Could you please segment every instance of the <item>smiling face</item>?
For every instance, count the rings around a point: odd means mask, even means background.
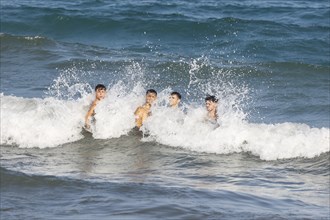
[[[169,100],[170,105],[171,107],[175,107],[178,106],[178,105],[180,101],[179,97],[176,95],[170,95]]]
[[[157,99],[157,95],[155,93],[149,92],[146,94],[146,103],[150,104],[151,106],[156,99]]]
[[[96,90],[96,99],[99,100],[104,99],[106,95],[106,90],[104,89],[100,89],[102,88]]]

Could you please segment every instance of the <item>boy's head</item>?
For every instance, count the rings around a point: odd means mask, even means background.
[[[170,95],[169,100],[171,108],[172,107],[178,106],[178,105],[181,100],[181,94],[177,92],[172,92]]]
[[[95,87],[96,99],[100,100],[105,98],[106,92],[106,88],[103,84],[99,84]]]
[[[215,110],[217,107],[218,99],[214,96],[210,96],[210,95],[206,97],[205,100],[206,107],[207,111],[210,111],[208,112]]]
[[[146,103],[152,104],[157,98],[157,93],[154,89],[150,89],[146,91]]]
[[[106,90],[106,87],[102,84],[98,84],[97,86],[96,84],[95,91],[95,92],[100,89],[102,90]]]

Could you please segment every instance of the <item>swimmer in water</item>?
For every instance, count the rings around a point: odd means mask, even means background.
[[[140,128],[145,120],[151,115],[151,109],[152,105],[157,98],[157,92],[153,89],[148,89],[146,93],[146,101],[144,105],[138,107],[134,113],[135,117],[135,121],[137,129],[138,128]]]
[[[95,99],[92,103],[85,117],[85,127],[86,129],[90,129],[90,117],[95,115],[95,109],[97,105],[101,100],[105,98],[106,94],[106,87],[102,84],[98,84],[95,88]]]
[[[218,118],[217,108],[218,100],[215,96],[208,96],[205,98],[205,102],[207,113],[208,111],[207,116],[208,120],[216,122]]]
[[[181,100],[181,94],[177,92],[172,92],[170,95],[169,99],[170,107],[173,108],[178,108],[179,104]]]

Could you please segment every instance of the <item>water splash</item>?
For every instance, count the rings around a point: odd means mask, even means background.
[[[53,97],[57,99],[68,100],[74,100],[81,97],[85,96],[93,91],[93,89],[89,83],[84,79],[88,78],[85,76],[91,76],[90,72],[83,71],[78,68],[74,66],[74,67],[61,71],[58,77],[54,80],[52,85],[48,88],[48,91],[44,94],[49,97]]]
[[[159,85],[160,76],[154,77],[148,66],[136,61],[129,62],[122,66],[122,76],[120,80],[113,80],[112,75],[104,83],[108,86],[107,97],[96,107],[95,123],[93,127],[93,137],[97,139],[108,139],[127,135],[134,126],[134,117],[133,113],[138,106],[144,103],[146,89],[151,85],[158,85],[158,100],[152,111],[152,116],[147,119],[142,128],[146,136],[141,141],[154,141],[167,146],[185,148],[189,150],[196,151],[221,154],[249,152],[265,160],[270,160],[299,157],[313,157],[329,151],[329,128],[312,128],[304,124],[285,123],[281,124],[254,124],[248,122],[244,109],[244,105],[248,104],[250,90],[238,74],[230,70],[218,68],[207,59],[203,57],[198,59],[182,60],[174,67],[180,71],[180,76],[186,80],[181,82],[181,90],[185,101],[178,110],[168,108],[168,98],[172,88],[165,82]],[[63,71],[50,87],[45,99],[28,99],[1,95],[1,144],[19,145],[21,147],[54,147],[83,138],[81,132],[84,121],[84,117],[95,95],[92,88],[90,78],[94,73],[74,67]],[[204,105],[204,97],[208,94],[216,95],[219,99],[218,109],[219,117],[218,121],[219,127],[205,119],[206,111]],[[166,71],[173,66],[166,65]]]

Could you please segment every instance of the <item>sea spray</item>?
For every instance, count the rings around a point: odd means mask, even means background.
[[[150,117],[144,125],[150,136],[145,137],[143,141],[154,141],[168,146],[185,148],[189,150],[203,152],[221,154],[238,153],[247,152],[259,157],[264,160],[268,160],[285,159],[299,157],[311,158],[329,151],[329,128],[312,128],[305,124],[286,123],[278,124],[255,124],[244,121],[233,120],[232,122],[215,128],[209,121],[205,120],[205,112],[200,107],[196,109],[192,109],[185,115],[179,114],[180,110],[164,109],[158,109],[153,117]]]
[[[183,148],[194,151],[222,154],[248,152],[265,160],[272,160],[299,157],[314,157],[329,151],[329,128],[313,128],[305,124],[286,123],[278,124],[255,124],[249,122],[244,107],[249,104],[249,86],[233,71],[217,68],[205,58],[194,60],[179,60],[183,78],[187,78],[184,74],[191,74],[190,80],[184,83],[180,90],[183,96],[183,101],[179,109],[169,109],[168,104],[169,93],[174,90],[171,86],[165,84],[160,88],[158,82],[162,76],[152,77],[147,66],[135,61],[121,67],[123,78],[117,81],[113,80],[102,82],[108,87],[106,98],[98,104],[95,110],[95,119],[92,129],[94,139],[108,139],[128,135],[130,130],[135,126],[133,113],[137,107],[144,103],[146,89],[153,88],[153,84],[158,85],[158,99],[152,109],[152,116],[147,119],[141,129],[145,135],[142,141],[153,141],[167,146]],[[93,83],[89,81],[89,77],[93,77],[93,72],[88,72],[75,68],[71,68],[61,72],[47,93],[48,97],[41,99],[32,99],[1,95],[1,126],[2,130],[1,144],[17,145],[21,147],[54,147],[83,138],[81,133],[84,122],[84,117],[94,98]],[[207,94],[214,94],[219,98],[218,109],[219,118],[216,125],[209,122],[206,118],[204,99]]]
[[[143,96],[140,95],[144,93],[144,88],[138,85],[133,88],[131,93],[127,93],[124,85],[120,82],[111,88],[107,91],[107,97],[98,105],[95,111],[95,128],[93,133],[93,137],[99,139],[115,138],[120,136],[125,135],[135,126],[135,119],[134,114],[135,108],[143,102]]]
[[[55,147],[65,143],[75,141],[82,138],[81,131],[83,112],[86,111],[82,100],[72,101],[64,101],[51,98],[40,99],[36,98],[30,99],[11,96],[5,96],[1,93],[1,144],[13,145],[12,144],[22,147],[37,147],[41,148],[50,147]]]
[[[61,70],[59,76],[55,79],[53,80],[53,84],[49,87],[47,92],[44,94],[49,97],[53,97],[57,99],[69,100],[73,100],[85,96],[93,91],[93,88],[87,83],[85,79],[92,74],[88,73],[90,72],[83,71],[75,66],[62,71]]]

